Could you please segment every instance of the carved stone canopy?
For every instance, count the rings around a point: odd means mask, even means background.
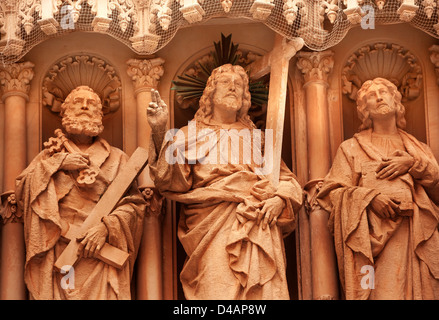
[[[356,100],[357,92],[361,86],[365,81],[380,77],[388,79],[396,85],[401,93],[403,101],[414,100],[420,95],[422,86],[422,70],[416,58],[411,52],[396,44],[388,43],[374,43],[376,44],[367,45],[360,48],[348,58],[346,63],[342,71],[342,85],[343,93],[347,95],[351,100]]]
[[[116,72],[115,68],[103,59],[90,55],[75,55],[63,58],[52,66],[47,73],[43,82],[43,104],[47,106],[51,111],[56,113],[60,111],[61,106],[67,96],[72,90],[81,85],[86,85],[93,89],[99,96],[102,102],[104,115],[115,112],[119,108],[121,101],[120,91],[121,89],[121,82],[119,77]]]

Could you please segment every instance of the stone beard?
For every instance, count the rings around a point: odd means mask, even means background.
[[[76,112],[70,111],[68,107],[63,116],[62,121],[62,125],[68,133],[73,134],[84,134],[88,136],[97,136],[102,133],[104,128],[102,122],[102,116],[97,112],[93,112],[93,115],[89,117],[83,117],[80,112]]]

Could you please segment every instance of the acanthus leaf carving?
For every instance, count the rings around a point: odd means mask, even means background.
[[[159,82],[164,72],[163,63],[164,65],[165,60],[161,58],[156,58],[152,59],[131,59],[127,61],[128,68],[127,71],[128,74],[131,78],[134,84],[136,92],[147,89],[153,88],[157,88]]]
[[[18,93],[22,95],[27,98],[30,86],[30,82],[34,76],[34,72],[33,70],[34,64],[30,62],[23,62],[2,66],[0,66],[0,87],[2,90],[3,99],[10,94],[14,94]]]
[[[298,69],[302,72],[306,84],[311,81],[322,81],[327,82],[328,76],[332,70],[334,63],[333,52],[328,50],[323,52],[300,52],[296,55],[298,56],[297,65]]]

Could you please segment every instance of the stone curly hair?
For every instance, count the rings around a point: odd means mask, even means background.
[[[238,65],[225,64],[213,70],[208,80],[199,104],[200,105],[194,117],[195,121],[204,121],[213,115],[213,96],[215,92],[219,75],[226,72],[234,72],[240,75],[244,84],[244,90],[242,100],[242,105],[237,114],[237,121],[244,123],[247,127],[252,128],[256,127],[250,118],[248,112],[251,106],[251,96],[249,90],[249,81],[248,76],[244,68]]]
[[[372,121],[366,106],[366,93],[373,83],[374,84],[379,85],[377,84],[385,85],[388,89],[390,93],[393,97],[396,104],[397,111],[396,112],[396,123],[397,127],[401,129],[405,129],[406,125],[405,114],[405,108],[401,102],[402,96],[398,90],[395,84],[388,80],[383,78],[378,77],[374,79],[366,81],[361,87],[357,94],[357,110],[358,116],[362,123],[360,127],[359,126],[359,131],[368,129],[372,127]]]
[[[78,91],[83,90],[89,91],[95,94],[97,100],[100,107],[100,116],[103,117],[103,108],[101,100],[98,94],[91,88],[87,86],[83,85],[77,87],[70,92],[61,106],[61,108],[60,115],[63,116],[67,108],[72,102],[72,100],[74,96]]]

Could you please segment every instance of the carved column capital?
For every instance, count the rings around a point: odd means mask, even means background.
[[[310,82],[322,82],[327,83],[328,79],[328,76],[331,72],[333,68],[334,64],[333,52],[328,50],[329,51],[317,52],[300,52],[296,55],[298,56],[297,65],[298,68],[302,73],[304,77],[305,85]]]
[[[162,215],[162,209],[164,197],[159,193],[157,189],[150,188],[146,188],[141,192],[144,197],[146,201],[146,207],[145,216],[147,217],[151,217],[160,218]]]
[[[9,191],[0,195],[0,216],[3,224],[12,223],[23,222],[23,219],[21,210],[18,210],[17,205],[15,194],[13,191]]]
[[[127,73],[131,78],[134,84],[135,88],[135,92],[136,96],[139,92],[148,91],[153,88],[156,89],[161,78],[164,73],[164,69],[163,65],[165,60],[161,58],[154,58],[152,59],[131,59],[127,61],[128,66]]]
[[[28,100],[28,95],[30,87],[30,82],[34,76],[34,72],[33,70],[34,64],[30,62],[24,62],[22,63],[16,63],[4,66],[0,66],[0,84],[2,100],[4,101],[8,96],[17,95],[21,96]]]

